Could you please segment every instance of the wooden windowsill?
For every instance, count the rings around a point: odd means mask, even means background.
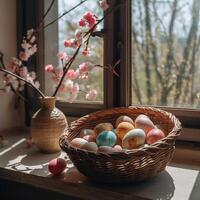
[[[27,148],[25,140],[29,136],[26,132],[17,130],[19,131],[12,131],[1,133],[0,134],[5,134],[5,138],[10,142],[6,147],[0,149],[0,179],[8,180],[17,182],[43,189],[45,189],[65,195],[67,197],[72,197],[82,199],[110,199],[177,199],[185,200],[189,199],[193,200],[200,196],[199,184],[200,184],[200,166],[196,161],[196,165],[193,169],[191,163],[185,166],[178,162],[174,159],[171,165],[167,167],[165,171],[161,173],[156,177],[141,183],[123,186],[106,186],[104,185],[91,183],[87,178],[78,172],[64,152],[56,154],[41,154],[35,147]],[[58,156],[67,159],[67,167],[65,172],[61,175],[57,177],[54,177],[49,174],[47,167],[48,161]],[[175,158],[180,154],[178,148],[175,154]],[[190,152],[185,150],[184,154],[187,156],[185,152],[189,153]],[[200,154],[200,150],[195,153]]]

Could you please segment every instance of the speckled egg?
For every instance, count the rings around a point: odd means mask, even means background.
[[[62,173],[65,169],[66,167],[66,161],[64,159],[60,158],[56,158],[52,160],[51,160],[48,165],[48,168],[49,172],[50,172],[55,175]]]
[[[116,131],[116,133],[118,137],[122,140],[123,138],[126,134],[128,132],[133,129],[134,129],[134,127],[131,123],[127,122],[122,122],[117,126]]]
[[[165,135],[162,130],[156,128],[154,129],[153,129],[147,133],[147,135],[146,140],[148,144],[152,144],[165,137]]]
[[[71,142],[70,144],[74,147],[76,148],[80,148],[81,149],[83,145],[84,145],[89,142],[82,138],[74,138]]]
[[[80,133],[80,137],[81,137],[84,138],[82,137],[89,135],[91,135],[95,132],[91,129],[82,129]]]
[[[117,140],[117,138],[116,134],[112,131],[104,131],[102,132],[97,136],[96,141],[97,145],[100,146],[111,146],[111,147],[115,145]]]
[[[121,122],[128,122],[132,124],[133,125],[134,125],[134,121],[128,116],[125,115],[118,117],[115,123],[116,128]]]
[[[118,152],[122,151],[120,150],[119,149],[108,146],[100,146],[98,149],[97,153],[104,153],[109,154]]]
[[[95,142],[96,140],[95,136],[93,134],[91,135],[87,135],[82,138],[89,142]]]
[[[88,151],[97,152],[98,148],[97,144],[94,142],[89,142],[85,144],[82,146],[82,150],[83,149]]]
[[[134,129],[130,131],[124,136],[124,137],[122,141],[122,147],[125,148],[129,149],[133,149],[137,148],[145,143],[145,132],[141,129]]]
[[[145,134],[147,134],[151,129],[155,128],[155,126],[151,120],[145,115],[139,115],[135,120],[135,128],[138,128],[144,130]]]
[[[112,124],[110,123],[101,123],[99,124],[94,127],[94,132],[96,138],[102,131],[112,131],[114,129]]]

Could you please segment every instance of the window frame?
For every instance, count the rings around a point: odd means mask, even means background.
[[[68,116],[72,116],[79,117],[98,110],[114,107],[126,107],[131,106],[131,42],[131,0],[108,0],[108,3],[112,6],[119,3],[121,7],[108,15],[110,16],[105,19],[104,36],[104,65],[109,64],[114,65],[115,61],[121,60],[120,65],[116,69],[120,76],[120,78],[115,76],[112,72],[104,70],[104,105],[96,104],[85,104],[75,103],[71,104],[58,101],[57,106]],[[158,106],[154,106],[172,113],[178,117],[182,123],[183,127],[182,135],[179,139],[181,140],[194,141],[200,142],[200,109],[174,108]],[[36,25],[41,19],[44,8],[44,1],[36,0],[31,0],[33,4],[35,4],[34,10],[36,18],[35,17],[34,23],[30,21],[30,16],[28,10],[25,14],[22,12],[22,7],[26,4],[26,0],[18,0],[18,22],[20,25],[18,29],[18,49],[21,41],[22,35],[26,29]],[[44,66],[44,30],[38,36],[38,46],[39,52],[35,58],[36,66]],[[43,91],[44,91],[45,75],[44,71],[42,67],[35,68],[36,72],[40,74],[39,79]],[[29,19],[23,26],[23,18]],[[26,110],[30,110],[30,106],[26,106]],[[32,9],[30,6],[25,9]],[[26,117],[30,117],[30,112]]]

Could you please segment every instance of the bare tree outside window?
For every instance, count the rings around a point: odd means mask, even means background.
[[[200,0],[132,0],[132,72],[132,88],[133,92],[132,99],[132,104],[157,105],[175,107],[196,108],[200,108],[200,101],[199,97],[200,93],[200,53],[199,49],[200,43]]]

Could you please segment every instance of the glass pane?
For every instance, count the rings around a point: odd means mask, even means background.
[[[98,1],[89,0],[84,3],[74,10],[66,15],[58,21],[56,38],[53,43],[57,42],[58,43],[53,45],[56,46],[57,52],[64,52],[68,55],[73,55],[75,50],[70,48],[64,48],[64,40],[67,40],[73,38],[75,33],[76,29],[80,28],[78,25],[78,21],[82,18],[85,12],[90,11],[96,14],[99,18],[103,17],[103,13],[101,9],[100,9],[98,5]],[[96,67],[89,75],[87,80],[78,80],[73,81],[79,84],[80,90],[79,94],[75,102],[82,103],[103,103],[103,72],[102,68]],[[98,37],[92,37],[89,44],[90,54],[89,56],[84,56],[80,53],[76,58],[76,59],[70,69],[77,69],[80,64],[84,62],[90,62],[96,64],[103,65],[103,39]],[[80,2],[82,1],[78,0],[68,1],[64,0],[58,0],[57,3],[57,16],[61,15],[65,12],[69,10]],[[85,99],[86,92],[90,89],[96,89],[98,92],[97,98],[93,101],[89,101]],[[69,93],[59,93],[57,96],[64,101],[68,101]],[[45,30],[45,41],[51,36],[48,36],[54,33],[50,30]],[[47,92],[51,92],[53,87],[48,85],[49,80],[47,76],[48,83],[46,80],[46,87]],[[46,55],[45,64],[49,64],[49,61],[52,60],[52,56]],[[56,61],[56,65],[61,67],[61,63],[58,63],[56,54],[54,54],[54,64]],[[97,31],[103,29],[103,23],[98,25]],[[51,50],[47,50],[53,46],[46,45],[47,51]],[[49,1],[47,4],[49,5]]]
[[[200,53],[199,49],[200,41],[200,1],[198,0],[143,0],[132,0],[132,104],[153,105],[176,107],[199,108],[200,83]]]

